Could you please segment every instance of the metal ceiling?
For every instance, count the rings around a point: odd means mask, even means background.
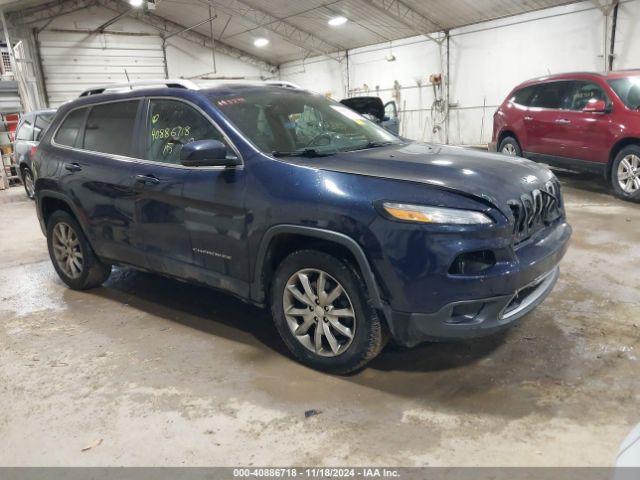
[[[274,65],[288,61],[323,54],[339,59],[341,50],[349,49],[401,39],[420,34],[428,34],[484,21],[572,3],[577,0],[156,0],[157,7],[152,13],[185,27],[195,25],[209,18],[209,6],[216,17],[213,21],[213,31],[216,43],[240,50]],[[346,16],[350,22],[339,27],[332,27],[327,24],[328,19],[338,15]],[[210,26],[208,21],[192,30],[203,36],[210,37]],[[68,3],[76,0],[57,0],[46,2],[24,0],[18,4],[33,7],[34,3]],[[264,37],[270,40],[268,47],[258,48],[253,43],[257,37]],[[121,9],[129,6],[127,0],[119,0]],[[107,6],[113,1],[94,0]],[[146,14],[141,12],[131,12],[143,19]],[[11,9],[21,8],[12,5]]]

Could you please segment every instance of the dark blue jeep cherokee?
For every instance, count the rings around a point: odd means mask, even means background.
[[[277,329],[295,356],[312,367],[341,374],[360,368],[379,353],[388,337],[407,347],[426,340],[459,339],[488,334],[507,327],[538,305],[551,291],[558,277],[558,264],[567,249],[571,228],[566,222],[558,181],[548,169],[524,159],[451,147],[412,142],[390,134],[343,105],[288,85],[237,84],[198,89],[183,82],[165,81],[162,85],[95,88],[61,107],[38,149],[35,164],[37,210],[55,269],[63,281],[74,290],[96,287],[108,278],[112,264],[123,264],[224,290],[256,305],[270,306]]]

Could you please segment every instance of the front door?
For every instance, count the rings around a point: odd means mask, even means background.
[[[583,111],[590,101],[601,100],[608,105],[612,104],[601,87],[593,82],[583,81],[576,81],[568,109],[562,112],[558,120],[558,126],[557,135],[560,139],[561,149],[558,155],[562,157],[600,163],[607,163],[609,155],[608,146],[614,143],[615,135],[612,131],[611,115],[606,112],[593,112]]]
[[[188,102],[172,98],[150,98],[147,107],[143,152],[144,160],[136,164],[133,181],[136,185],[136,209],[138,237],[143,244],[152,269],[161,272],[232,290],[236,279],[247,278],[246,225],[246,212],[244,206],[244,167],[184,167],[180,161],[180,152],[184,144],[197,140],[216,139],[228,144],[229,155],[237,155],[230,143],[203,111]]]
[[[399,120],[396,102],[392,100],[388,102],[384,105],[384,117],[381,123],[381,126],[395,135],[399,135]]]

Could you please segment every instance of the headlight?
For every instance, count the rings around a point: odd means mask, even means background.
[[[393,217],[405,221],[424,223],[465,225],[488,224],[494,223],[488,216],[481,212],[448,208],[385,202],[383,206],[386,212]]]

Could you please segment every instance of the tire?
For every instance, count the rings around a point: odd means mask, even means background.
[[[111,272],[111,266],[100,261],[93,251],[76,219],[66,211],[58,210],[52,214],[47,223],[47,241],[50,258],[57,273],[64,283],[74,290],[86,290],[100,286],[109,276]],[[68,263],[64,259],[69,257],[69,251],[75,255],[77,261]]]
[[[274,322],[284,342],[295,357],[302,363],[318,370],[336,374],[348,374],[361,368],[378,355],[386,342],[386,337],[382,323],[371,303],[365,284],[355,269],[340,259],[326,253],[314,250],[300,250],[291,254],[283,260],[276,270],[271,289],[271,306]],[[298,274],[301,272],[309,279],[309,286],[320,302],[313,307],[301,301],[286,287],[298,281],[297,291],[304,294],[305,290]],[[319,271],[324,274],[324,301],[318,291]],[[293,329],[297,324],[304,331],[304,326],[308,321],[307,334],[295,335]],[[322,327],[321,349],[319,353],[316,341],[316,331]],[[285,308],[291,308],[290,312],[300,312],[309,309],[310,313],[303,315],[285,315]],[[338,283],[343,288],[342,293],[329,303]],[[324,312],[352,312],[354,316],[335,316]],[[330,342],[325,327],[331,332],[335,343]],[[322,314],[324,319],[312,320],[316,314]],[[351,338],[339,332],[351,332]],[[336,320],[341,326],[339,331],[335,326]],[[334,350],[336,344],[339,348]]]
[[[612,163],[610,173],[610,178],[614,194],[621,199],[640,203],[640,145],[629,145],[620,150]]]
[[[516,139],[510,136],[506,136],[500,143],[498,148],[498,152],[506,155],[513,156],[518,156],[518,157],[522,156],[522,151]]]
[[[22,181],[27,195],[30,199],[34,200],[35,196],[34,183],[33,172],[26,166],[22,168]]]

